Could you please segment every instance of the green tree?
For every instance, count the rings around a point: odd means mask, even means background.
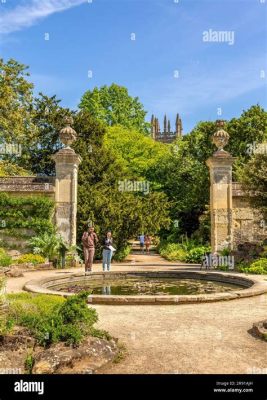
[[[129,239],[137,235],[142,230],[148,231],[153,234],[163,227],[167,227],[169,222],[167,197],[162,193],[152,192],[147,194],[141,193],[122,191],[119,190],[119,181],[126,179],[131,179],[131,173],[126,174],[120,163],[113,154],[103,143],[106,130],[103,124],[93,119],[88,112],[82,111],[75,116],[75,129],[79,134],[78,139],[74,145],[75,151],[83,158],[79,168],[78,183],[78,207],[77,211],[78,225],[78,237],[81,238],[82,232],[89,220],[93,221],[97,232],[102,236],[108,229],[112,230],[116,246],[119,250],[124,247]]]
[[[33,96],[33,84],[29,82],[29,78],[28,67],[12,59],[8,60],[5,64],[4,59],[0,59],[0,142],[17,143],[21,144],[22,154],[18,155],[7,154],[0,157],[7,162],[16,163],[21,167],[30,170],[34,173],[42,174],[53,175],[55,168],[51,156],[54,153],[62,146],[58,137],[58,133],[62,126],[63,117],[67,114],[70,114],[70,110],[62,108],[59,101],[55,96],[49,97],[41,93],[35,99]]]
[[[2,160],[1,162],[0,160],[0,177],[13,176],[27,176],[31,175],[31,173],[15,164],[5,160],[6,161]]]
[[[257,145],[267,139],[267,112],[263,108],[258,105],[254,105],[247,110],[243,111],[240,117],[231,119],[227,124],[227,130],[230,136],[228,150],[233,156],[237,157],[233,170],[233,179],[238,181],[238,170],[247,163],[253,154],[254,149]]]
[[[25,65],[19,63],[13,59],[11,59],[6,62],[2,59],[0,59],[0,141],[24,143],[25,138],[35,136],[35,127],[32,121],[32,119],[33,84],[29,82],[27,78],[29,74]]]
[[[204,161],[197,159],[189,150],[187,142],[181,140],[172,146],[173,154],[164,158],[149,172],[153,175],[153,179],[160,183],[161,189],[167,196],[169,201],[172,205],[170,215],[173,222],[173,227],[177,224],[177,231],[181,234],[186,233],[190,236],[198,227],[198,219],[205,209],[205,205],[209,203],[209,184],[208,171]]]
[[[95,87],[92,91],[90,90],[86,91],[81,100],[79,105],[80,109],[88,111],[92,116],[110,126],[117,125],[121,125],[127,128],[134,128],[143,133],[147,133],[149,129],[149,125],[145,121],[146,112],[139,100],[138,97],[131,97],[128,93],[127,88],[118,85],[114,83],[109,86],[105,85],[99,88]]]
[[[267,139],[267,112],[259,105],[255,105],[244,111],[243,112],[240,117],[231,119],[227,124],[226,128],[230,136],[228,151],[234,156],[240,158],[244,163],[250,158],[252,154],[250,150],[252,145],[255,144],[260,143],[266,139]]]
[[[256,154],[239,170],[239,176],[240,180],[244,187],[248,195],[253,206],[260,209],[266,220],[267,218],[267,143],[266,141],[262,147],[264,151],[262,153]]]
[[[128,129],[118,125],[117,126],[109,127],[104,138],[104,145],[107,151],[112,152],[121,166],[125,173],[132,176],[147,178],[149,174],[149,171],[164,157],[170,156],[170,147],[162,143],[154,141],[151,137],[144,136],[142,133],[134,129]],[[149,178],[153,178],[152,173]]]
[[[21,162],[26,168],[30,169],[33,173],[49,175],[54,175],[55,171],[55,165],[52,159],[52,155],[62,147],[62,144],[59,139],[59,131],[63,127],[64,121],[63,123],[64,116],[71,113],[70,110],[60,107],[60,100],[55,96],[49,97],[39,92],[39,97],[36,97],[33,102],[32,120],[36,129],[36,134],[34,137],[27,141],[27,151]]]

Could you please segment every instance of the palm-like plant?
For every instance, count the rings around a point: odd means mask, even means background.
[[[59,247],[59,252],[61,260],[61,267],[63,268],[65,267],[66,259],[66,254],[68,254],[68,256],[72,258],[72,260],[76,262],[76,261],[80,262],[81,261],[80,258],[77,253],[77,250],[81,251],[81,250],[78,246],[74,245],[69,245],[61,238],[60,244]]]
[[[29,240],[29,244],[33,249],[34,254],[39,254],[41,255],[50,261],[51,261],[57,256],[62,242],[62,238],[58,235],[55,232],[50,234],[46,232],[38,236],[34,237]]]

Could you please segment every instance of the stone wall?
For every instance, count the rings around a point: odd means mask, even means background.
[[[238,243],[250,242],[255,243],[260,242],[267,238],[267,225],[264,221],[263,217],[258,210],[251,208],[249,200],[242,189],[240,184],[236,182],[233,182],[232,187],[232,191],[233,233],[233,240],[234,248],[236,248]]]
[[[11,195],[28,196],[33,195],[37,196],[42,195],[49,197],[53,199],[55,198],[55,178],[51,177],[37,177],[39,176],[18,177],[0,177],[0,192],[5,192]]]

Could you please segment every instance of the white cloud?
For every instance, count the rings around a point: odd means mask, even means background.
[[[20,5],[12,9],[9,9],[5,12],[0,15],[0,34],[8,34],[31,26],[38,22],[39,20],[57,12],[60,12],[79,5],[86,2],[86,0],[31,0],[31,1]]]

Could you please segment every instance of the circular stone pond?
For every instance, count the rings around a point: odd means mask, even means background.
[[[52,277],[26,283],[23,289],[33,292],[70,296],[83,290],[87,290],[91,293],[88,297],[88,303],[99,304],[174,304],[206,302],[222,300],[229,300],[261,294],[267,292],[267,284],[238,274],[232,274],[215,272],[193,271],[180,271],[134,272],[95,272],[85,276],[82,274],[76,274]]]
[[[232,291],[237,289],[237,286],[229,283],[225,283],[195,279],[185,279],[162,277],[132,276],[126,277],[107,277],[104,279],[99,278],[76,282],[60,285],[57,287],[57,291],[73,293],[78,293],[84,290],[90,291],[91,295],[101,295],[126,296],[141,295],[139,296],[153,295],[157,296],[162,295],[182,295],[201,294]]]

